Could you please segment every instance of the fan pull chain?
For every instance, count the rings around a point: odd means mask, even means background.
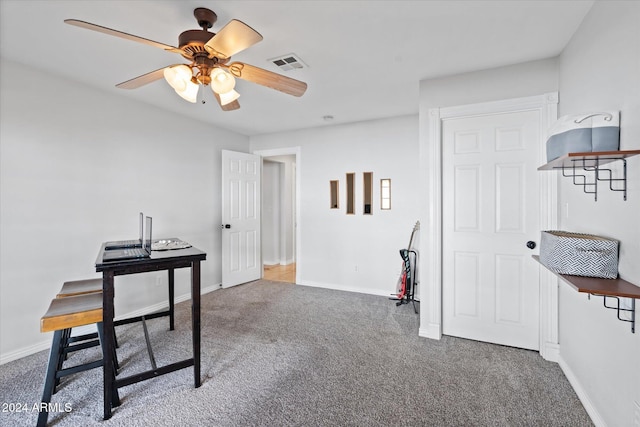
[[[204,98],[204,94],[205,90],[204,89],[204,85],[200,84],[202,90],[199,89],[199,94],[201,98],[201,102],[203,105],[206,104],[206,100]]]

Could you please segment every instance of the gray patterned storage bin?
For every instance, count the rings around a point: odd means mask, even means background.
[[[614,279],[618,274],[618,241],[604,238],[599,236],[561,231],[543,231],[541,235],[540,254],[540,262],[552,271],[563,274]]]

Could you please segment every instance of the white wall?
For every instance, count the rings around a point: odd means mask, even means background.
[[[279,175],[277,181],[274,181],[274,185],[278,185],[279,189],[279,207],[277,219],[278,223],[279,233],[277,237],[277,245],[278,253],[276,258],[278,264],[287,265],[295,262],[295,242],[296,238],[295,233],[296,177],[296,155],[281,155],[279,156],[267,156],[268,161],[275,162],[279,165],[278,169]]]
[[[402,262],[397,250],[406,246],[418,214],[417,201],[419,190],[417,185],[418,171],[418,123],[416,115],[388,119],[251,137],[251,151],[300,146],[300,158],[296,166],[300,172],[300,222],[297,229],[301,236],[300,257],[297,261],[299,283],[374,294],[387,295],[393,293]],[[374,204],[373,215],[362,215],[362,171],[374,173]],[[356,215],[345,215],[345,176],[347,172],[356,172]],[[392,178],[392,210],[382,212],[379,207],[379,182],[380,178]],[[329,180],[340,180],[340,210],[329,209]]]
[[[248,138],[99,91],[80,84],[38,72],[3,59],[1,67],[0,152],[0,358],[4,362],[50,346],[50,336],[39,333],[39,320],[64,281],[98,276],[94,264],[101,241],[136,238],[138,234],[138,211],[154,218],[154,237],[180,237],[208,253],[202,268],[202,287],[214,287],[220,283],[220,149],[248,150]],[[166,301],[166,275],[158,273],[116,278],[116,316]],[[188,293],[189,271],[176,271],[176,296]]]
[[[455,106],[537,95],[557,90],[558,81],[557,72],[557,58],[550,58],[496,68],[424,80],[420,82],[420,111],[426,113],[429,108]],[[421,140],[423,135],[421,127]]]
[[[640,148],[640,2],[596,2],[560,57],[560,99],[559,110],[561,115],[604,110],[621,110],[621,130],[620,149],[627,150]],[[636,325],[636,334],[631,333],[629,324],[617,320],[615,311],[604,309],[601,296],[588,298],[561,283],[560,292],[560,349],[561,363],[583,394],[583,400],[595,421],[603,425],[616,426],[634,426],[634,402],[638,405],[636,416],[640,418],[640,326]],[[623,201],[622,193],[610,192],[606,183],[600,183],[597,202],[578,187],[571,184],[569,178],[560,178],[559,205],[562,210],[560,225],[565,230],[602,235],[620,240],[619,275],[640,287],[640,156],[628,159],[628,201]],[[619,177],[622,171],[620,165],[614,165],[614,173]],[[636,313],[636,322],[640,322],[640,315]],[[635,304],[640,311],[640,300]]]
[[[280,264],[280,241],[281,231],[280,227],[281,205],[280,178],[282,164],[277,162],[269,161],[263,161],[262,176],[262,220],[261,224],[262,230],[262,256],[263,264],[269,265]]]

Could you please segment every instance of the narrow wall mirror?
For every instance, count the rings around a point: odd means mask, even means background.
[[[380,210],[391,210],[391,179],[380,179],[380,191],[381,203]]]
[[[363,191],[364,189],[363,198],[363,215],[372,215],[373,211],[373,204],[372,206],[373,198],[373,172],[363,172]]]
[[[330,180],[330,209],[338,209],[339,207],[339,181],[337,180]]]
[[[346,173],[346,214],[355,214],[355,173]]]

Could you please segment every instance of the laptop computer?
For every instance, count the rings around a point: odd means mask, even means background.
[[[144,216],[142,212],[140,212],[139,217],[139,238],[136,240],[131,240],[111,241],[105,243],[105,249],[108,250],[124,248],[128,248],[143,247],[143,234]]]
[[[152,230],[152,218],[147,216],[146,219],[146,223],[144,229],[144,244],[140,247],[105,250],[103,253],[103,261],[106,262],[123,260],[149,258],[151,254]]]

